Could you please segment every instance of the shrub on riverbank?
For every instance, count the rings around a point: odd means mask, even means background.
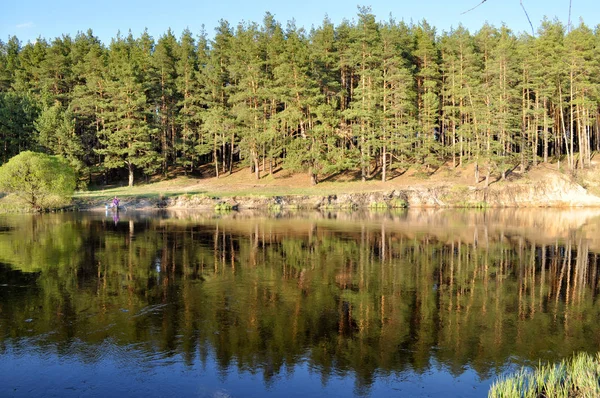
[[[32,210],[37,211],[66,207],[70,203],[76,184],[76,176],[71,166],[62,158],[41,153],[26,151],[12,158],[0,168],[0,191],[13,194],[16,199]]]
[[[569,360],[565,360],[556,365],[541,365],[533,371],[522,369],[516,373],[500,379],[493,384],[489,392],[489,398],[511,398],[515,397],[522,398],[554,397],[558,398],[581,397],[600,397],[600,352],[594,356],[584,353],[580,353]]]

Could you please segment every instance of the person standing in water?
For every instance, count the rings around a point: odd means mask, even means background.
[[[118,210],[119,202],[120,202],[118,198],[116,197],[118,196],[115,196],[112,202],[112,207],[117,210]]]

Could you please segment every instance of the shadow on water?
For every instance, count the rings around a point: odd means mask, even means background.
[[[247,388],[260,395],[281,396],[296,395],[336,393],[377,396],[394,394],[433,395],[454,391],[456,396],[482,396],[494,377],[511,367],[560,360],[577,351],[597,352],[599,344],[598,272],[600,245],[600,210],[509,210],[485,211],[414,210],[391,213],[348,212],[326,213],[230,213],[164,212],[120,214],[118,220],[103,214],[78,214],[0,217],[0,371],[10,380],[0,392],[22,395],[28,380],[24,374],[34,374],[44,364],[49,386],[63,394],[65,386],[74,384],[74,395],[87,391],[92,375],[99,372],[114,379],[105,386],[102,376],[93,383],[98,392],[160,395],[159,383],[180,383],[182,395],[242,395]],[[73,381],[63,375],[65,363],[74,369]]]

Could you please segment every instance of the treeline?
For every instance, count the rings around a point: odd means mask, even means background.
[[[378,22],[368,8],[360,8],[356,19],[335,26],[327,19],[309,31],[289,23],[284,27],[267,13],[262,23],[241,23],[235,27],[221,20],[212,39],[204,32],[197,37],[187,29],[178,39],[170,30],[155,41],[146,31],[140,37],[117,35],[107,47],[90,31],[72,38],[66,35],[49,42],[42,38],[23,46],[15,36],[0,44],[0,140],[3,150],[1,162],[26,149],[41,150],[69,158],[84,181],[96,176],[117,180],[125,172],[131,186],[135,175],[197,173],[202,165],[217,175],[231,171],[235,164],[249,165],[257,178],[280,167],[310,174],[313,182],[343,170],[359,170],[362,179],[383,178],[416,165],[429,172],[449,161],[454,167],[474,162],[476,182],[481,173],[502,175],[519,164],[522,169],[557,158],[570,170],[590,166],[592,151],[599,149],[600,30],[587,27],[584,23],[569,31],[558,21],[542,20],[536,36],[514,33],[505,26],[498,28],[486,24],[474,34],[462,27],[439,34],[425,21],[415,24],[394,21]]]

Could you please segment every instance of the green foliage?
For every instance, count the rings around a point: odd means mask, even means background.
[[[381,201],[379,202],[370,202],[368,206],[371,209],[388,209],[389,207],[388,203],[384,202],[385,201]]]
[[[61,158],[40,153],[25,151],[12,158],[0,168],[0,191],[12,193],[25,203],[29,205],[31,209],[37,211],[65,206],[69,203],[75,188],[76,182],[75,174],[68,162]]]
[[[470,208],[483,209],[488,207],[488,203],[483,201],[462,201],[464,202],[459,202],[454,206],[457,207]]]
[[[215,212],[228,212],[233,210],[233,206],[229,203],[225,202],[221,202],[221,203],[216,204],[214,208]]]
[[[34,123],[35,127],[39,134],[38,139],[40,146],[50,152],[51,154],[60,156],[68,160],[79,178],[87,174],[87,170],[82,160],[84,154],[80,139],[75,133],[75,120],[73,112],[69,110],[64,111],[59,103],[55,103],[53,106],[43,109],[36,121]],[[80,180],[80,187],[84,187],[85,183]]]
[[[336,210],[338,209],[353,210],[357,208],[357,205],[351,202],[344,202],[340,204],[332,203],[330,203],[324,204],[320,206],[319,207],[320,210]]]
[[[408,203],[406,200],[397,198],[392,200],[391,200],[389,204],[389,207],[395,209],[407,208],[408,207]]]
[[[514,374],[503,377],[498,380],[491,386],[488,397],[493,398],[524,398],[551,397],[561,398],[578,397],[596,397],[600,395],[600,353],[593,356],[586,353],[580,353],[556,365],[540,365],[532,371],[524,368]]]
[[[276,212],[281,212],[283,209],[283,205],[279,203],[270,203],[268,206],[268,211],[278,213]]]
[[[212,39],[203,31],[196,37],[186,29],[178,39],[170,29],[156,40],[145,31],[138,37],[117,35],[107,47],[90,32],[22,45],[15,36],[0,45],[0,144],[3,150],[2,162],[24,150],[41,149],[68,158],[82,181],[102,178],[105,183],[127,176],[129,185],[139,176],[204,173],[209,163],[212,174],[232,172],[235,164],[252,167],[256,179],[281,168],[309,174],[314,184],[345,170],[359,171],[361,180],[387,176],[415,165],[430,173],[449,161],[455,166],[476,163],[475,179],[501,174],[520,163],[523,168],[565,156],[568,169],[589,167],[599,131],[597,122],[600,86],[600,34],[582,23],[569,31],[559,22],[542,20],[537,36],[515,35],[506,25],[498,28],[485,24],[473,34],[461,26],[439,35],[429,23],[379,22],[369,7],[359,7],[356,20],[335,25],[327,19],[309,31],[290,23],[285,27],[268,12],[261,23],[243,22],[234,27],[221,20]]]
[[[2,154],[0,157],[0,164],[5,162],[12,157],[16,155],[21,151],[35,148],[36,138],[34,124],[39,112],[39,107],[38,103],[33,96],[27,93],[7,92],[0,91],[0,141],[2,144]]]
[[[96,149],[96,153],[102,156],[104,166],[110,169],[127,167],[128,175],[128,185],[132,187],[134,180],[134,171],[137,166],[149,174],[157,170],[160,166],[157,153],[153,146],[157,128],[149,121],[151,112],[144,88],[144,69],[146,65],[143,60],[145,48],[144,36],[136,42],[131,35],[125,39],[118,37],[111,45],[111,56],[109,60],[109,70],[106,89],[112,100],[103,104],[104,129],[99,132],[99,140],[101,147]]]

